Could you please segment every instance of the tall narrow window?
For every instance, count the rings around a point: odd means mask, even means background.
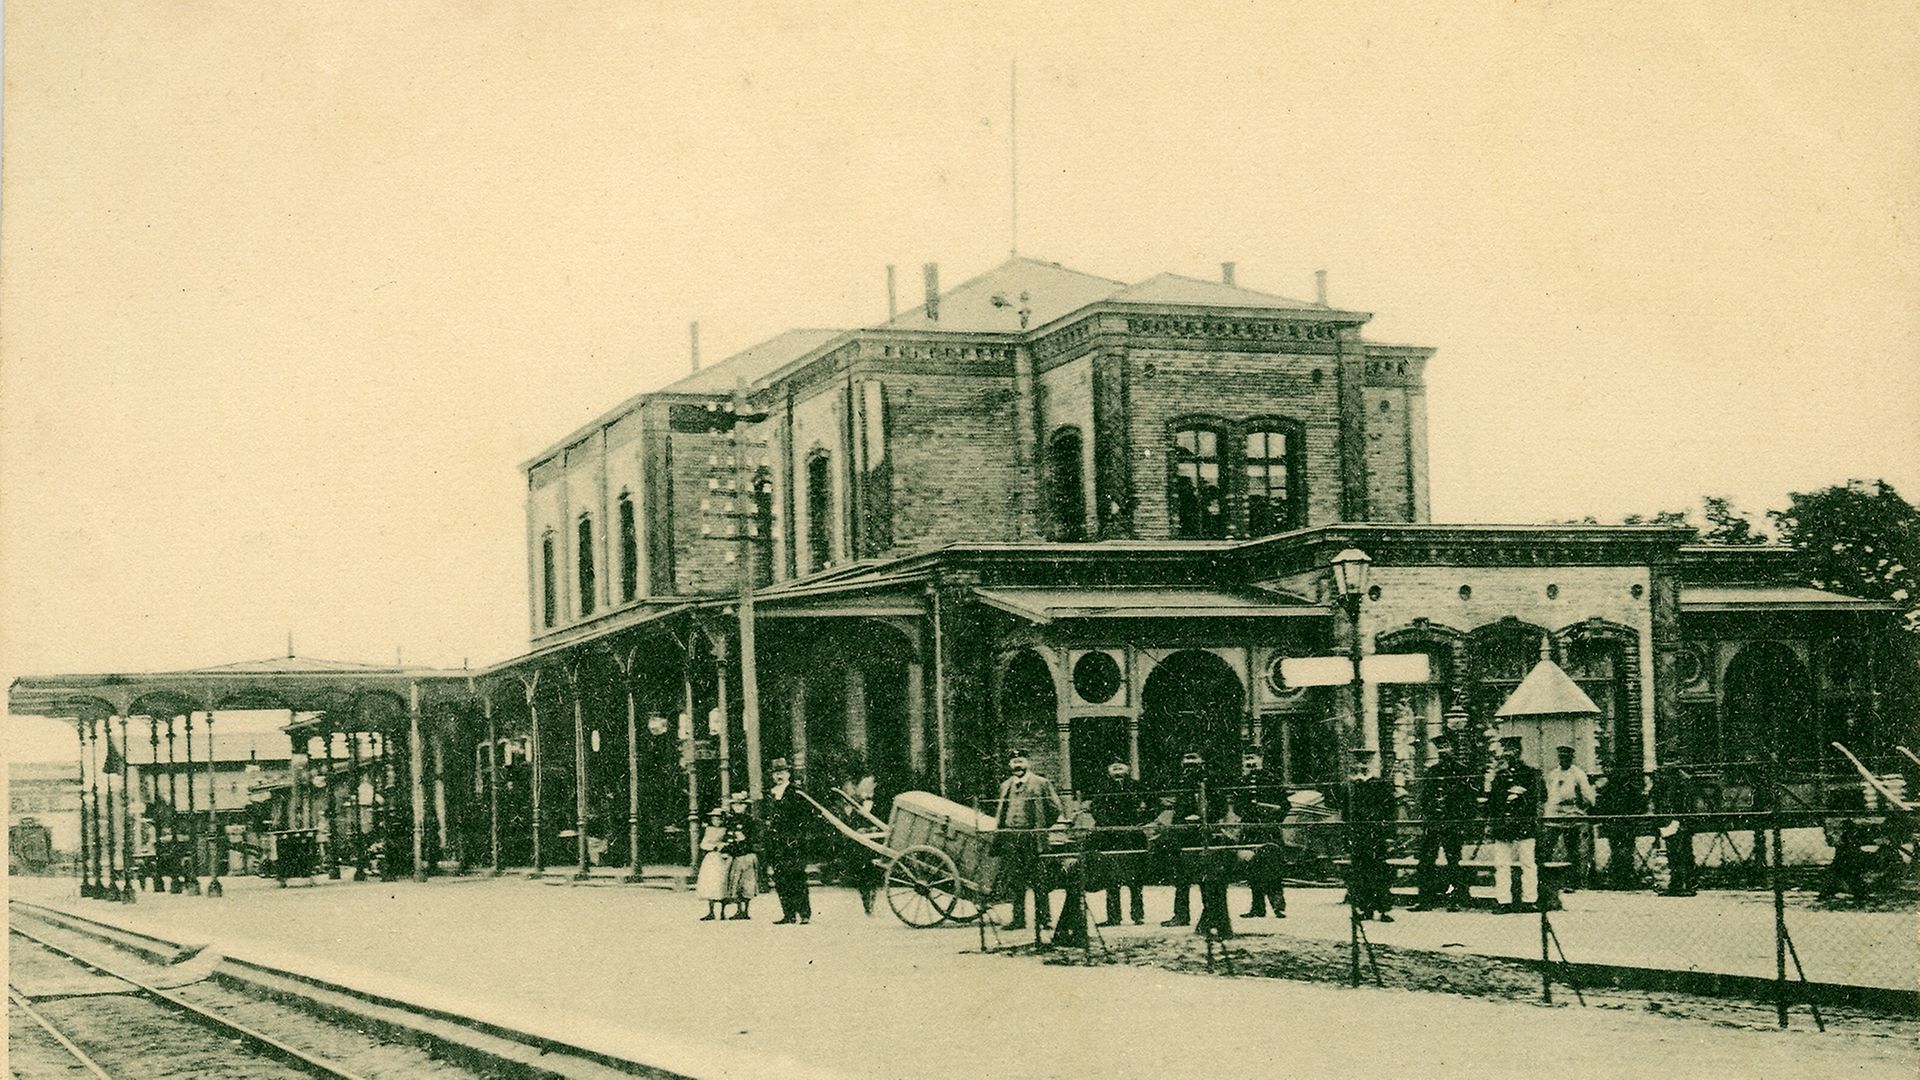
[[[579,610],[582,617],[593,614],[595,608],[596,578],[595,574],[593,534],[591,517],[583,514],[578,520],[578,560]]]
[[[619,553],[620,563],[620,585],[622,602],[630,602],[636,598],[638,579],[638,547],[635,511],[631,495],[623,491],[618,500]]]
[[[554,533],[550,530],[543,534],[541,545],[541,557],[543,626],[547,628],[555,627],[557,619],[557,597],[556,546]]]
[[[809,572],[820,570],[827,566],[832,557],[831,530],[833,501],[831,456],[824,450],[815,450],[806,460],[807,568]]]
[[[773,478],[771,469],[763,466],[755,470],[752,482],[752,514],[747,524],[753,555],[756,587],[771,584],[773,571]]]
[[[1203,428],[1186,428],[1174,432],[1173,473],[1171,500],[1176,537],[1184,539],[1204,539],[1221,538],[1226,535],[1226,516],[1222,486],[1219,434],[1214,430]]]
[[[1085,490],[1083,476],[1083,441],[1078,427],[1062,427],[1054,433],[1049,443],[1049,474],[1057,539],[1065,541],[1079,541],[1086,539]]]
[[[1255,537],[1270,535],[1299,527],[1291,494],[1293,440],[1284,431],[1256,430],[1245,435],[1245,470],[1248,535]]]

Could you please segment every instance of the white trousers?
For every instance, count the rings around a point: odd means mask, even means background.
[[[1492,840],[1494,889],[1496,903],[1504,905],[1510,902],[1512,867],[1517,864],[1520,869],[1522,902],[1528,904],[1538,903],[1538,879],[1535,838],[1528,837],[1509,841]]]

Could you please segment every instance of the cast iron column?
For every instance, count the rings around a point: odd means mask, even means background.
[[[217,770],[214,737],[214,714],[210,705],[207,718],[207,773],[209,788],[207,811],[209,850],[209,879],[206,889],[206,896],[217,897],[223,895],[223,886],[220,878],[221,864],[224,860],[220,842],[221,838],[217,818]]]
[[[185,736],[187,804],[188,810],[185,818],[188,838],[188,859],[186,892],[191,895],[201,895],[201,885],[199,877],[197,822],[197,797],[194,790],[193,714],[190,710],[184,717]]]
[[[80,894],[83,898],[90,898],[94,892],[90,860],[92,850],[89,837],[90,811],[88,797],[88,751],[85,724],[76,716],[75,728],[79,746],[78,762],[79,766],[79,856],[78,865],[81,877]]]

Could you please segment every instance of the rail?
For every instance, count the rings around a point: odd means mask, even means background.
[[[50,951],[89,971],[125,982],[141,995],[162,1003],[202,1024],[234,1035],[267,1055],[294,1067],[331,1080],[365,1080],[361,1076],[158,987],[84,958],[9,921],[9,931]],[[80,1064],[101,1080],[114,1080],[95,1061],[32,1006],[25,994],[9,982],[9,998],[52,1035]]]

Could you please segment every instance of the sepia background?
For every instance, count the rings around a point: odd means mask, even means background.
[[[684,373],[693,318],[709,362],[793,326],[860,326],[885,319],[884,265],[937,261],[951,283],[996,265],[1009,251],[1008,61],[1019,57],[1020,253],[1131,281],[1165,270],[1212,278],[1231,259],[1244,286],[1300,297],[1324,267],[1335,305],[1376,312],[1369,337],[1438,346],[1428,379],[1435,520],[1536,521],[1686,508],[1715,493],[1756,514],[1801,491],[1863,476],[1920,493],[1920,273],[1913,225],[1920,206],[1920,14],[1909,4],[1022,4],[750,6],[463,2],[362,5],[17,0],[7,5],[0,281],[0,673],[181,668],[297,651],[309,657],[475,666],[519,651],[527,626],[521,460],[616,401]],[[40,735],[14,724],[10,753],[36,755]],[[52,729],[46,752],[68,757],[71,734]]]

